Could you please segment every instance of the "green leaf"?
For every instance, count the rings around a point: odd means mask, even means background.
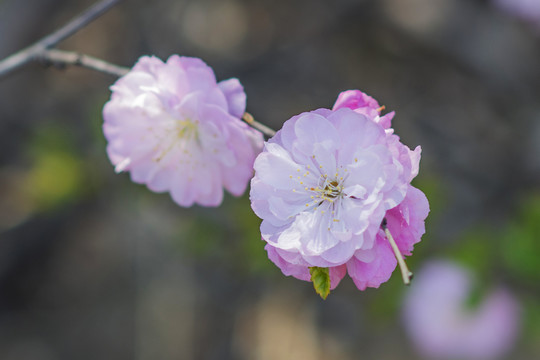
[[[317,294],[319,294],[324,301],[329,294],[331,285],[330,281],[329,268],[314,267],[310,267],[309,269],[314,288]]]

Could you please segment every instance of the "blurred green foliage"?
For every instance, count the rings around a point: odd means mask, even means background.
[[[373,318],[370,322],[373,326],[377,326],[383,328],[388,325],[395,322],[396,317],[401,309],[403,294],[407,288],[403,283],[397,267],[389,281],[383,284],[377,289],[367,288],[363,296],[367,298],[367,311],[368,315]]]
[[[421,172],[412,182],[413,186],[421,190],[426,196],[429,202],[430,212],[426,221],[428,222],[438,213],[440,209],[444,207],[448,200],[444,189],[444,185],[441,180],[434,174]]]
[[[258,276],[275,267],[268,258],[264,249],[265,244],[261,239],[259,228],[260,220],[251,209],[249,199],[247,195],[239,198],[226,197],[220,213],[214,213],[207,209],[197,212],[187,229],[182,228],[178,238],[186,240],[181,242],[181,249],[201,260],[221,262],[223,266],[235,269],[248,276]]]
[[[36,211],[47,211],[78,199],[85,191],[85,168],[83,162],[78,154],[68,131],[57,126],[40,127],[30,142],[28,149],[28,155],[30,166],[24,177],[22,190],[28,201]]]
[[[528,286],[537,285],[540,278],[540,261],[537,260],[540,253],[540,194],[531,194],[519,205],[515,214],[506,223],[498,224],[478,224],[468,230],[449,252],[450,256],[472,270],[485,281],[496,280],[494,275],[500,275],[501,279]]]
[[[540,263],[539,259],[540,251],[540,194],[532,194],[525,199],[518,212],[517,216],[510,221],[505,230],[500,234],[501,250],[501,257],[504,265],[512,274],[516,278],[531,285],[538,285],[540,281]]]
[[[81,193],[82,183],[82,166],[78,159],[68,153],[57,151],[45,151],[34,159],[34,163],[25,180],[25,188],[27,193],[33,201],[38,209],[45,210],[55,207],[75,198]]]
[[[476,273],[479,277],[489,279],[492,275],[492,268],[498,256],[499,251],[497,242],[490,230],[485,225],[481,224],[467,231],[456,243],[449,251],[449,256],[462,265]]]
[[[518,206],[514,214],[507,222],[500,224],[478,224],[467,231],[448,252],[450,257],[469,268],[478,277],[465,305],[472,309],[481,303],[484,296],[492,288],[502,282],[510,288],[516,290],[524,306],[526,332],[540,337],[540,309],[538,302],[538,286],[540,279],[540,262],[538,258],[540,251],[540,193],[530,193]]]

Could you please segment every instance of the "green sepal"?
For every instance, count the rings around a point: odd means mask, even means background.
[[[310,267],[309,269],[314,288],[317,294],[319,294],[324,301],[329,294],[331,285],[330,281],[329,268],[314,267]]]

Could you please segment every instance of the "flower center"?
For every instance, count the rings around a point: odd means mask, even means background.
[[[194,145],[191,140],[198,140],[198,128],[197,121],[194,122],[188,119],[185,120],[175,120],[173,127],[169,128],[166,137],[161,142],[160,150],[154,158],[154,161],[159,162],[163,160],[172,150],[178,146],[180,147],[181,151],[185,156],[190,157]]]
[[[343,177],[339,181],[336,179],[332,180],[328,180],[328,176],[323,176],[320,180],[318,187],[309,189],[318,193],[316,197],[323,201],[325,200],[333,203],[337,199],[343,197]]]
[[[341,195],[342,188],[336,180],[334,180],[327,183],[322,192],[323,194],[323,198],[326,198],[327,200],[334,201],[331,199],[334,199]]]
[[[198,134],[198,127],[196,123],[189,120],[179,120],[181,121],[177,121],[176,127],[178,140],[184,139],[188,140],[192,138],[196,138]]]

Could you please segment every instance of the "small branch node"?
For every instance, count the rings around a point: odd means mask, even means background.
[[[72,64],[84,66],[73,61],[63,64],[57,64],[49,59],[47,53],[53,49],[57,44],[86,26],[91,22],[107,11],[121,0],[100,0],[81,14],[70,21],[64,26],[33,44],[15,53],[0,61],[0,78],[1,78],[30,63],[36,61],[48,66],[53,66],[63,68],[67,65]]]
[[[250,126],[261,132],[268,137],[273,137],[276,133],[276,131],[261,123],[257,122],[251,114],[247,112],[246,111],[242,117],[242,121],[243,120]]]

